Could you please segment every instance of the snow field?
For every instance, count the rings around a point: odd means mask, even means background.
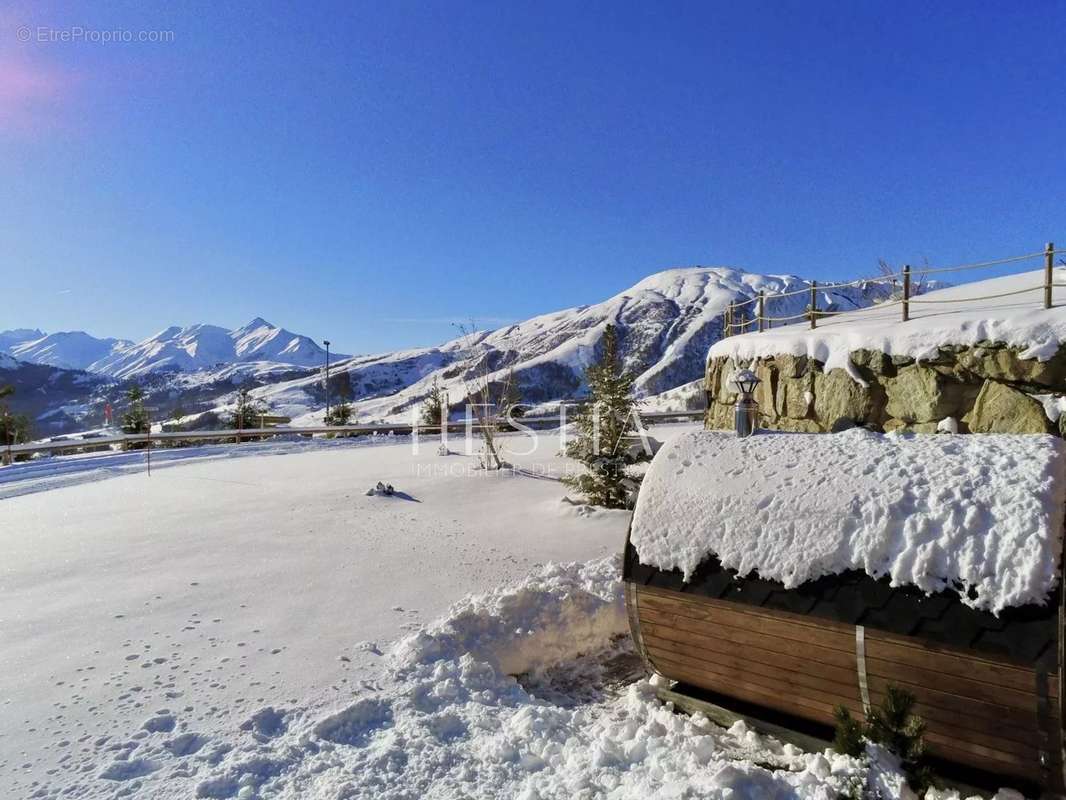
[[[146,476],[141,453],[120,453],[33,462],[5,488],[19,494],[0,501],[0,591],[2,598],[0,665],[0,797],[51,796],[66,788],[76,796],[108,797],[140,780],[132,767],[113,778],[97,778],[118,755],[135,762],[144,721],[163,709],[176,720],[174,735],[197,733],[204,757],[257,708],[315,707],[378,675],[387,644],[431,620],[469,592],[521,579],[539,562],[584,559],[616,553],[624,538],[627,513],[580,510],[561,501],[565,490],[552,477],[566,468],[557,437],[542,436],[536,453],[508,456],[532,476],[474,470],[471,456],[436,456],[436,442],[425,441],[415,457],[408,442],[368,447],[357,439],[271,445],[269,457],[246,455],[261,445],[208,448]],[[367,497],[363,492],[382,479],[414,499]],[[70,485],[42,492],[58,467]],[[0,470],[5,477],[19,474],[20,466]]]
[[[92,482],[0,500],[4,648],[0,649],[0,798],[257,798],[347,800],[358,798],[605,798],[790,797],[832,800],[865,788],[888,800],[911,797],[891,759],[873,752],[872,765],[828,752],[813,755],[759,736],[740,723],[725,731],[702,718],[678,715],[657,701],[627,638],[618,556],[630,516],[560,503],[558,440],[546,436],[530,456],[507,456],[525,472],[501,475],[424,467],[470,463],[464,456],[411,455],[409,445],[315,447],[278,458],[193,458],[148,476],[86,469],[78,477]],[[379,479],[413,498],[367,497],[362,492]],[[692,424],[656,426],[652,434],[665,442],[695,428]],[[957,800],[957,793],[933,793],[926,800]]]

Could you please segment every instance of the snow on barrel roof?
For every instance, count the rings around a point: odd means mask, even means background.
[[[1056,437],[1015,435],[885,435],[854,429],[836,434],[761,433],[744,439],[722,432],[694,431],[677,437],[662,448],[652,462],[642,484],[632,522],[631,541],[642,563],[665,570],[680,569],[688,580],[702,561],[712,554],[743,576],[753,572],[791,588],[823,576],[857,568],[875,577],[890,576],[894,585],[913,584],[928,593],[954,588],[966,605],[998,613],[1006,607],[1044,603],[1056,584],[1062,543],[1066,489],[1066,443]]]
[[[811,331],[805,322],[722,339],[709,348],[708,358],[727,357],[744,360],[781,354],[806,355],[825,363],[827,370],[838,366],[852,372],[848,354],[861,348],[918,359],[935,357],[940,346],[996,342],[1023,348],[1022,358],[1050,359],[1066,339],[1066,268],[1053,270],[1053,308],[1043,309],[1044,272],[1040,270],[984,280],[929,292],[911,300],[909,322],[902,322],[899,302],[872,306],[819,320],[817,328]]]

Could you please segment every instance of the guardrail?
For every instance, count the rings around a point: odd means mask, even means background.
[[[316,435],[329,435],[342,437],[392,433],[400,435],[440,433],[442,426],[405,423],[369,423],[341,426],[278,427],[189,431],[170,431],[146,433],[119,434],[79,439],[64,439],[8,445],[1,450],[3,464],[10,464],[15,456],[46,452],[53,455],[69,452],[87,451],[119,445],[122,449],[143,448],[150,453],[153,446],[165,445],[182,446],[198,442],[243,443],[275,438],[312,437]],[[705,414],[703,410],[638,412],[641,420],[700,419]],[[529,427],[559,425],[561,417],[556,416],[515,418],[515,422]],[[481,426],[475,421],[448,422],[447,431],[478,430]],[[496,418],[490,424],[494,427],[508,424],[507,418]]]
[[[910,304],[968,302],[1042,291],[1044,309],[1053,307],[1053,289],[1066,287],[1054,282],[1054,257],[1066,253],[1063,249],[1056,250],[1050,241],[1042,251],[994,260],[940,268],[922,268],[918,273],[923,277],[936,274],[973,270],[1043,258],[1044,278],[1040,284],[1018,290],[980,297],[953,300],[917,299],[912,286],[912,268],[907,264],[900,272],[845,282],[819,284],[813,280],[808,288],[787,292],[767,294],[761,289],[754,297],[742,302],[731,302],[723,314],[723,337],[749,332],[753,328],[759,332],[772,327],[774,323],[788,323],[808,319],[811,330],[816,328],[818,319],[840,313],[817,309],[817,292],[837,288],[881,283],[901,287],[901,297],[875,306],[880,309],[901,306],[901,323],[910,320]],[[802,313],[781,317],[770,316],[765,312],[768,301],[809,293],[809,303]],[[744,309],[754,304],[754,312],[750,314]]]

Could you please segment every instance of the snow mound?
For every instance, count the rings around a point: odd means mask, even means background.
[[[657,701],[653,682],[640,679],[603,701],[564,706],[537,698],[506,672],[548,667],[564,671],[577,662],[552,662],[581,653],[616,652],[624,625],[618,557],[582,564],[548,565],[517,585],[470,598],[456,605],[443,619],[397,645],[393,653],[394,672],[382,687],[356,697],[350,705],[273,740],[234,747],[196,786],[197,797],[336,798],[386,800],[415,797],[525,798],[597,797],[692,797],[707,796],[832,798],[868,784],[874,775],[862,761],[831,753],[808,754],[758,735],[740,722],[724,730],[699,715],[687,718]]]
[[[912,584],[929,593],[954,588],[968,606],[997,613],[1006,607],[1045,602],[1056,583],[1063,534],[1063,506],[1066,501],[1066,443],[1052,436],[984,435],[899,436],[854,429],[840,434],[761,434],[744,440],[725,433],[698,431],[678,436],[656,455],[644,480],[633,517],[631,540],[642,563],[662,569],[681,569],[687,580],[707,556],[715,554],[725,567],[779,581],[789,589],[825,575],[858,568],[875,577],[890,576],[894,585]]]
[[[444,659],[456,659],[466,652],[508,675],[531,672],[574,657],[589,650],[606,646],[612,637],[624,633],[627,626],[620,576],[622,567],[617,559],[603,559],[580,565],[549,564],[517,585],[499,589],[487,594],[469,597],[454,606],[445,618],[406,638],[396,646],[393,655],[402,670]]]
[[[1025,348],[1022,357],[1046,361],[1052,357],[1066,341],[1066,268],[1054,270],[1054,307],[1044,310],[1041,288],[1045,278],[1042,270],[983,280],[930,292],[912,300],[909,322],[903,323],[898,303],[849,311],[819,322],[815,331],[798,324],[719,340],[709,349],[708,358],[730,357],[746,361],[780,354],[805,355],[824,363],[827,369],[842,368],[851,372],[848,355],[855,350],[868,349],[919,360],[935,356],[941,346],[973,346],[990,342]]]

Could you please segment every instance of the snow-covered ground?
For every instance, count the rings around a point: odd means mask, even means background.
[[[494,474],[472,469],[472,456],[438,456],[432,442],[413,455],[410,440],[341,440],[176,450],[148,477],[136,453],[58,459],[0,470],[11,496],[1,501],[0,798],[459,798],[836,797],[877,785],[885,798],[908,797],[899,772],[828,753],[807,754],[756,735],[740,723],[726,730],[658,703],[628,642],[618,563],[629,515],[569,504],[556,477],[568,468],[556,435],[548,435],[530,453],[524,437],[509,437],[508,457],[519,470]],[[652,434],[666,442],[696,425],[657,425]],[[378,480],[394,484],[397,496],[367,496],[366,489]]]

